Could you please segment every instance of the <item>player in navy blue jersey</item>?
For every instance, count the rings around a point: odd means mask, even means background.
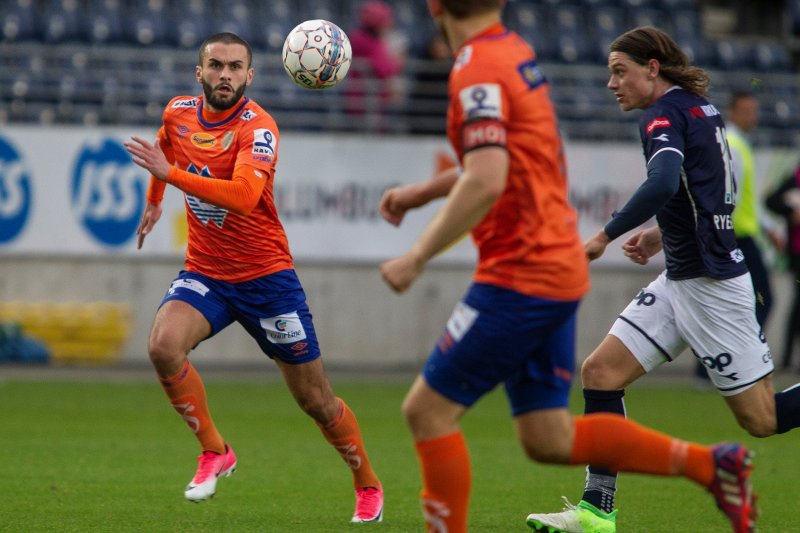
[[[623,243],[624,254],[634,263],[643,264],[663,249],[667,268],[647,287],[642,289],[616,319],[608,335],[584,362],[581,371],[586,413],[609,412],[625,415],[624,388],[663,363],[672,361],[687,348],[707,367],[712,381],[727,403],[739,424],[755,437],[767,437],[800,426],[800,386],[775,394],[772,383],[773,362],[767,342],[756,320],[754,291],[742,252],[737,248],[732,219],[737,194],[724,122],[717,108],[706,99],[710,79],[705,71],[688,63],[687,57],[668,35],[653,27],[640,27],[620,35],[611,45],[608,60],[610,79],[608,83],[622,110],[644,109],[639,126],[648,177],[624,206],[603,229],[584,243],[590,260],[600,258],[610,242],[655,216],[658,225],[636,233]],[[574,533],[615,532],[616,473],[588,466],[584,495],[577,506],[568,505],[564,512],[529,515],[528,522],[535,530]],[[746,504],[736,509],[723,509],[732,519],[735,531],[752,531],[754,510]],[[747,459],[738,455],[733,462]]]

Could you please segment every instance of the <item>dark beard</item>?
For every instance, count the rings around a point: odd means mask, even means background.
[[[215,95],[214,95],[212,86],[203,80],[201,80],[205,99],[212,107],[218,111],[225,111],[237,104],[244,94],[246,85],[242,84],[238,89],[234,91],[233,95],[229,98],[224,99]]]

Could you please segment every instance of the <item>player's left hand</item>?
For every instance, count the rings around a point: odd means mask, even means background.
[[[424,264],[413,252],[409,252],[404,255],[393,259],[388,260],[382,263],[380,269],[384,280],[396,293],[402,293],[407,290],[424,269]]]
[[[124,143],[125,148],[132,156],[132,162],[147,170],[159,180],[165,181],[170,168],[170,164],[160,147],[158,139],[152,145],[144,139],[134,136],[130,140]]]

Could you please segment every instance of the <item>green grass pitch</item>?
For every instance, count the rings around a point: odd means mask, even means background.
[[[393,381],[360,382],[333,380],[335,390],[357,412],[372,461],[387,491],[383,524],[349,524],[353,503],[350,474],[312,422],[295,405],[282,382],[267,374],[263,381],[206,381],[209,399],[217,425],[236,450],[240,465],[233,477],[220,480],[216,498],[196,505],[183,500],[182,489],[193,473],[198,449],[194,439],[168,404],[155,380],[130,382],[0,381],[0,448],[5,452],[0,467],[0,532],[340,532],[363,530],[406,533],[423,530],[417,499],[421,481],[411,441],[398,409],[409,383]],[[470,522],[472,532],[525,532],[528,512],[560,511],[560,495],[578,500],[584,474],[582,467],[543,466],[527,461],[516,442],[504,395],[495,391],[467,415],[463,424],[471,452],[474,478]],[[770,533],[800,531],[794,486],[800,467],[798,432],[762,440],[746,437],[715,393],[692,392],[688,376],[685,383],[647,386],[647,381],[632,388],[625,397],[631,418],[687,439],[708,443],[738,439],[756,451],[755,487],[761,496],[760,530]],[[706,491],[683,479],[626,475],[619,480],[619,532],[728,532],[729,528]],[[578,387],[574,387],[573,410],[582,409]]]

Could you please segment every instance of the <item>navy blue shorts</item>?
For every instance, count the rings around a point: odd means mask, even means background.
[[[526,296],[515,291],[491,285],[474,283],[464,298],[455,308],[442,335],[424,367],[423,374],[426,381],[433,389],[453,401],[468,407],[503,382],[514,416],[540,409],[567,407],[575,363],[576,314],[580,301],[556,301]]]
[[[181,271],[164,296],[161,305],[168,301],[177,300],[185,302],[198,310],[209,322],[212,330],[211,337],[235,321],[240,323],[258,343],[263,352],[269,356],[290,364],[304,363],[320,357],[320,350],[304,292],[294,270],[284,270],[256,279],[239,283],[227,283],[193,272]]]

